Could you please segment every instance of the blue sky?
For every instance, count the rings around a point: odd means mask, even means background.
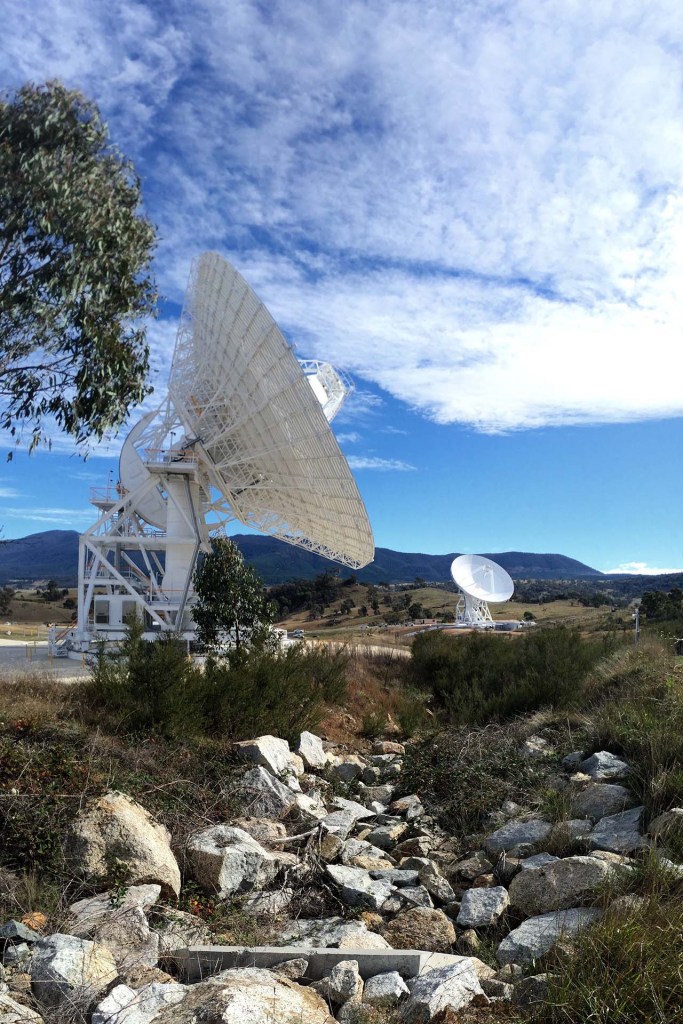
[[[561,552],[604,570],[683,568],[681,437],[683,398],[683,24],[679,0],[470,0],[346,0],[197,0],[136,3],[118,0],[4,0],[0,58],[5,87],[57,77],[97,100],[118,146],[134,161],[142,180],[146,211],[160,231],[155,273],[166,304],[150,331],[156,387],[162,396],[191,258],[206,248],[223,253],[253,285],[301,356],[327,358],[353,376],[357,390],[334,426],[367,505],[378,545],[423,552],[520,550]],[[83,528],[93,520],[87,490],[115,474],[119,437],[93,450],[86,463],[70,454],[69,442],[56,436],[51,452],[17,453],[0,472],[0,517],[6,538],[53,528]]]

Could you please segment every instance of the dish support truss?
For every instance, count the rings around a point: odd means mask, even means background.
[[[192,576],[199,551],[210,551],[208,527],[204,516],[209,505],[208,494],[197,455],[190,449],[154,450],[145,454],[146,480],[135,490],[128,492],[119,484],[93,493],[92,501],[101,511],[98,521],[81,535],[79,549],[78,625],[63,641],[71,651],[87,651],[95,638],[111,641],[121,641],[125,631],[127,618],[133,613],[144,622],[146,636],[150,638],[164,631],[176,631],[190,642],[195,634],[191,611],[193,601]],[[155,489],[164,491],[167,506],[166,530],[159,530],[146,523],[137,511]]]
[[[493,628],[493,622],[490,610],[487,602],[483,600],[461,592],[456,609],[456,625],[478,628]]]

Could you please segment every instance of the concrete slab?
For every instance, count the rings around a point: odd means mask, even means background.
[[[317,980],[328,974],[337,963],[347,960],[357,961],[361,977],[366,978],[396,970],[404,978],[415,978],[436,969],[458,963],[462,960],[461,956],[424,951],[395,949],[364,949],[290,946],[276,947],[240,947],[213,945],[205,945],[174,950],[164,960],[173,964],[184,981],[195,982],[221,971],[232,968],[255,967],[268,969],[281,962],[301,957],[308,961],[307,980]]]

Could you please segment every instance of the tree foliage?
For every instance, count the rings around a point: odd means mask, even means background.
[[[237,546],[229,538],[219,537],[213,541],[213,551],[205,555],[192,578],[197,599],[193,609],[193,616],[197,629],[197,637],[200,642],[212,647],[221,646],[228,635],[238,652],[246,639],[252,646],[262,644],[274,617],[274,606],[266,599],[262,581],[254,569],[246,564]]]
[[[156,309],[156,290],[149,273],[156,229],[140,212],[140,184],[132,165],[112,145],[95,103],[55,81],[39,86],[26,85],[0,102],[0,402],[0,425],[16,435],[26,423],[32,428],[32,447],[45,438],[44,419],[49,417],[81,443],[91,436],[99,437],[124,421],[129,407],[147,395],[148,352],[144,322]]]

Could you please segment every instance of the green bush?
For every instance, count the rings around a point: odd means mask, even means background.
[[[481,632],[455,637],[437,631],[420,634],[414,641],[412,663],[414,680],[417,685],[431,689],[437,701],[454,724],[479,724],[548,706],[563,708],[575,703],[589,671],[605,650],[599,642],[583,640],[578,632],[563,626],[530,632],[520,637],[503,637]]]
[[[310,649],[297,644],[277,653],[256,652],[219,661],[210,659],[206,665],[201,685],[204,724],[209,733],[236,740],[268,733],[290,740],[296,739],[302,730],[313,730],[321,720],[326,705],[340,703],[346,695],[346,656],[319,649]]]
[[[224,659],[208,659],[203,669],[187,660],[184,643],[172,634],[162,634],[151,642],[143,639],[140,624],[131,623],[119,657],[99,653],[92,680],[83,687],[83,700],[94,710],[99,709],[109,729],[133,733],[154,733],[180,739],[206,735],[233,741],[267,733],[293,740],[303,729],[315,729],[327,705],[342,702],[346,689],[346,656],[296,644],[283,651],[233,651]]]

